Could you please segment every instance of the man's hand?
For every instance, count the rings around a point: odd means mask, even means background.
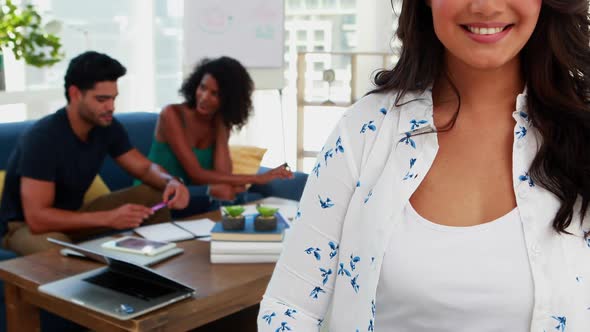
[[[226,184],[213,184],[209,186],[209,195],[216,199],[227,201],[231,201],[235,200],[237,193],[243,192],[246,190],[245,186],[234,186]]]
[[[107,226],[111,228],[118,229],[125,229],[138,227],[146,219],[150,217],[153,213],[150,208],[141,205],[135,204],[126,204],[116,209],[112,210],[107,213],[107,217],[105,221]]]
[[[167,204],[168,208],[173,209],[183,209],[187,207],[189,200],[189,193],[187,188],[181,183],[175,179],[172,179],[168,181],[163,194],[163,201]]]

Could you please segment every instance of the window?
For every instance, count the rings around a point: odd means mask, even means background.
[[[344,9],[351,9],[356,8],[356,0],[340,0],[341,2],[341,7]]]
[[[287,8],[290,9],[300,9],[302,7],[302,3],[301,0],[288,0],[287,4]]]
[[[297,40],[300,41],[306,41],[307,39],[307,31],[303,30],[299,30],[298,32],[297,30]]]
[[[306,8],[309,9],[317,9],[319,6],[319,0],[306,0]]]
[[[315,31],[314,32],[314,37],[315,41],[324,41],[325,35],[323,30],[317,30]]]

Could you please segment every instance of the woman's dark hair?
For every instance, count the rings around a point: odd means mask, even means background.
[[[105,54],[92,51],[87,51],[73,58],[70,62],[64,78],[65,96],[68,102],[71,101],[67,90],[72,85],[77,87],[82,91],[92,89],[97,82],[110,81],[116,81],[126,73],[126,68],[121,63]]]
[[[539,20],[531,37],[520,53],[523,76],[527,86],[527,107],[532,123],[542,135],[542,144],[532,163],[529,173],[533,180],[557,196],[561,204],[553,222],[553,227],[556,231],[565,233],[573,218],[574,206],[579,194],[583,200],[580,209],[582,221],[587,211],[590,199],[590,103],[590,24],[588,0],[543,0]],[[430,8],[422,0],[404,0],[396,34],[402,43],[400,58],[392,70],[381,70],[375,77],[376,89],[370,93],[398,90],[396,105],[408,91],[423,91],[439,77],[446,75],[443,61],[445,48],[435,35]],[[453,85],[459,104],[454,120],[460,111],[460,97]],[[445,130],[450,130],[454,122],[449,125]]]
[[[252,108],[251,96],[254,88],[253,82],[246,69],[236,60],[226,56],[215,59],[204,59],[198,64],[190,75],[184,81],[179,91],[188,106],[192,108],[196,107],[196,90],[205,74],[209,74],[217,81],[219,92],[220,107],[219,111],[222,116],[224,124],[229,128],[237,127],[239,129],[245,124]]]

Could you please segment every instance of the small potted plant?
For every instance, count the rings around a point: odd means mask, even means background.
[[[234,206],[229,206],[223,207],[222,225],[224,230],[235,231],[244,230],[245,226],[245,217],[242,215],[245,210],[243,206],[236,205]]]
[[[277,221],[276,212],[279,210],[276,208],[266,206],[258,205],[256,208],[259,214],[256,217],[254,223],[254,227],[256,231],[271,231],[277,229]]]

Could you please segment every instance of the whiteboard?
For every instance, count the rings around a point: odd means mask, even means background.
[[[230,56],[238,60],[248,69],[257,89],[281,89],[284,84],[283,64],[284,50],[284,0],[184,0],[184,38],[183,42],[184,50],[183,70],[187,75],[201,58],[208,57]]]

